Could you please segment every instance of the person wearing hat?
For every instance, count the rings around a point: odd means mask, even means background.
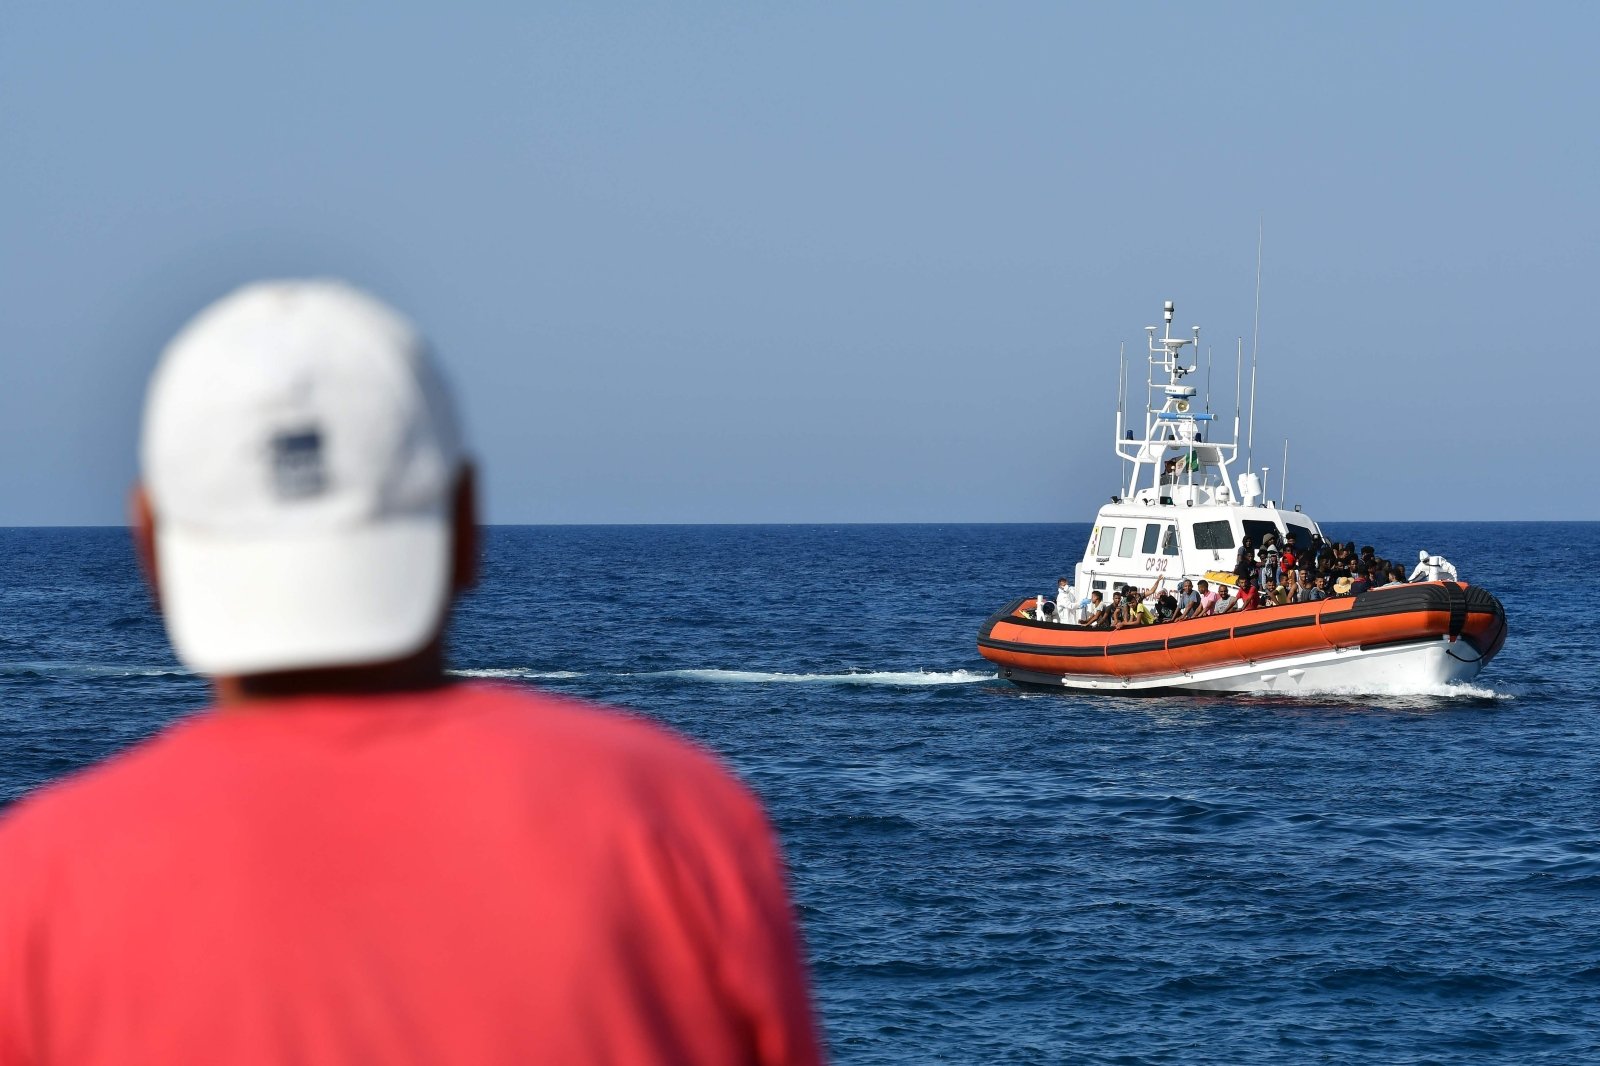
[[[711,757],[658,727],[577,701],[512,688],[453,682],[444,669],[444,633],[452,602],[474,582],[478,552],[472,474],[452,407],[424,343],[406,319],[371,297],[335,281],[249,285],[202,312],[165,350],[147,393],[133,531],[178,658],[211,681],[214,705],[115,758],[22,799],[0,823],[0,1063],[818,1063],[819,1045],[780,857],[758,802]]]
[[[1260,564],[1256,576],[1256,582],[1257,590],[1265,597],[1270,595],[1280,580],[1280,557],[1276,549],[1271,548],[1258,552]]]

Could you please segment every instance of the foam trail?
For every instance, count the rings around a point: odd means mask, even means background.
[[[0,662],[0,675],[28,673],[57,677],[100,677],[115,678],[138,677],[186,677],[195,676],[181,668],[128,666],[115,664],[56,661]]]
[[[833,673],[795,673],[708,669],[687,669],[660,672],[649,676],[665,677],[714,683],[774,684],[784,683],[897,686],[910,687],[968,684],[994,680],[997,674],[962,670],[940,672],[934,671],[880,671]]]
[[[1500,692],[1486,686],[1465,682],[1428,684],[1398,683],[1391,685],[1372,683],[1350,686],[1328,685],[1309,685],[1289,691],[1284,694],[1307,694],[1356,697],[1405,697],[1426,699],[1511,700],[1517,698],[1512,693]]]
[[[523,668],[483,668],[479,669],[459,669],[447,671],[453,676],[481,678],[536,680],[570,679],[584,676],[579,672],[566,670],[542,671]]]

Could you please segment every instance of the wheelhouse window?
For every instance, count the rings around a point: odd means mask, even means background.
[[[1130,558],[1134,555],[1135,538],[1137,531],[1137,527],[1129,527],[1122,530],[1118,550],[1118,556],[1124,558]]]
[[[1287,521],[1286,526],[1289,532],[1295,535],[1297,545],[1304,548],[1312,544],[1313,531],[1309,526]]]
[[[1268,533],[1273,534],[1276,541],[1281,542],[1282,538],[1275,524],[1269,521],[1255,520],[1243,520],[1244,533],[1249,539],[1253,547],[1258,549],[1262,546],[1264,538]]]
[[[1193,529],[1194,547],[1201,549],[1234,549],[1235,543],[1232,528],[1227,520],[1194,523]]]
[[[1142,554],[1149,555],[1155,554],[1158,549],[1161,526],[1157,523],[1150,523],[1145,526],[1141,550]]]
[[[1095,555],[1102,558],[1109,557],[1113,550],[1117,529],[1113,526],[1103,526],[1099,529],[1097,542],[1093,549]]]
[[[1179,543],[1176,525],[1168,524],[1162,538],[1162,554],[1168,556],[1177,556],[1179,552]]]

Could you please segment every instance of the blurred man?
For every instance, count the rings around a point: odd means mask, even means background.
[[[0,1063],[816,1063],[819,1051],[779,856],[758,803],[707,755],[650,724],[566,699],[448,681],[442,639],[452,601],[473,582],[477,550],[472,479],[446,392],[412,326],[378,301],[333,282],[249,286],[202,313],[165,351],[147,400],[134,529],[178,657],[213,681],[215,706],[117,758],[31,796],[0,823]]]

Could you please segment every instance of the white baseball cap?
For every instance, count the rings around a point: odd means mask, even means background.
[[[340,281],[266,281],[240,289],[199,313],[167,347],[151,380],[145,407],[141,462],[154,517],[162,611],[177,656],[196,673],[240,675],[389,661],[415,653],[438,631],[450,603],[452,506],[463,459],[459,428],[445,387],[416,328],[392,308]]]

